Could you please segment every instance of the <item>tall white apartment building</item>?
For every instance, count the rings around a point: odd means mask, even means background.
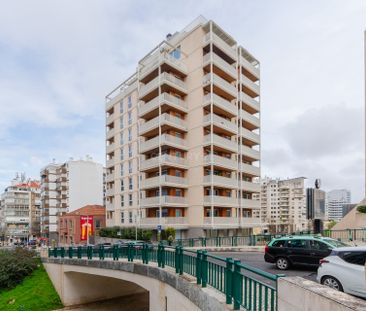
[[[343,189],[337,189],[339,190],[334,190],[327,192],[326,209],[326,215],[328,219],[329,220],[333,220],[338,221],[342,219],[344,214],[343,213],[344,206],[351,203],[351,193],[349,190]]]
[[[306,207],[306,199],[305,186],[304,184],[305,178],[301,177],[289,179],[272,179],[267,177],[261,180],[261,191],[260,195],[261,203],[261,217],[263,222],[267,224],[270,232],[277,233],[284,232],[289,233],[308,229],[307,228]]]
[[[259,200],[253,200],[253,194],[259,193],[260,162],[260,117],[259,61],[214,22],[200,17],[181,31],[168,36],[138,62],[136,72],[106,97],[106,113],[107,225],[130,226],[154,229],[174,227],[179,237],[225,234],[237,234],[250,231],[260,225],[260,218],[253,217],[253,211],[260,208]]]
[[[42,212],[41,219],[41,227],[42,235],[52,240],[58,241],[58,218],[63,213],[71,212],[86,205],[103,205],[104,200],[103,175],[103,166],[91,160],[88,156],[85,160],[75,160],[71,159],[66,162],[61,164],[51,163],[41,170],[41,208]]]
[[[22,178],[18,176],[12,180],[11,185],[7,187],[1,196],[0,207],[0,239],[4,242],[9,244],[17,242],[25,242],[30,239],[38,237],[40,233],[40,229],[39,225],[40,221],[40,186],[39,181],[25,179],[23,174]]]

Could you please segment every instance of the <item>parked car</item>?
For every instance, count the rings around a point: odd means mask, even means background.
[[[294,265],[300,265],[312,267],[318,267],[321,259],[328,256],[335,247],[349,246],[342,242],[329,238],[317,236],[304,236],[301,235],[297,236],[287,236],[273,239],[266,245],[264,258],[266,262],[275,263],[276,267],[281,270],[285,270]]]
[[[341,248],[335,248],[328,257],[320,260],[320,265],[317,272],[317,281],[324,285],[325,285],[337,290],[361,297],[366,298],[366,278],[365,271],[366,251],[366,247],[345,247]]]

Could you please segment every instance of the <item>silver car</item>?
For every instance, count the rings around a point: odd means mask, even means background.
[[[357,296],[366,298],[366,275],[365,271],[366,251],[366,247],[344,247],[333,249],[329,256],[320,260],[320,265],[317,272],[317,281],[324,285],[328,286],[334,289],[348,293]]]

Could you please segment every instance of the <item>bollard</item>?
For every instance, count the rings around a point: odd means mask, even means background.
[[[225,277],[225,284],[226,300],[226,304],[231,304],[232,302],[232,274],[233,262],[232,258],[228,257],[229,258],[226,258]]]

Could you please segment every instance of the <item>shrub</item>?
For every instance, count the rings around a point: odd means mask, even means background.
[[[34,251],[30,251],[26,249],[21,248],[17,248],[13,250],[0,250],[0,289],[9,288],[13,287],[20,283],[26,276],[31,274],[33,270],[37,267],[38,260]]]
[[[176,230],[175,229],[171,227],[167,227],[166,229],[162,231],[162,239],[165,240],[169,240],[169,239],[170,235],[172,238],[170,238],[170,239],[175,240],[176,232]]]
[[[357,211],[361,213],[366,213],[366,205],[362,205],[357,207]]]

